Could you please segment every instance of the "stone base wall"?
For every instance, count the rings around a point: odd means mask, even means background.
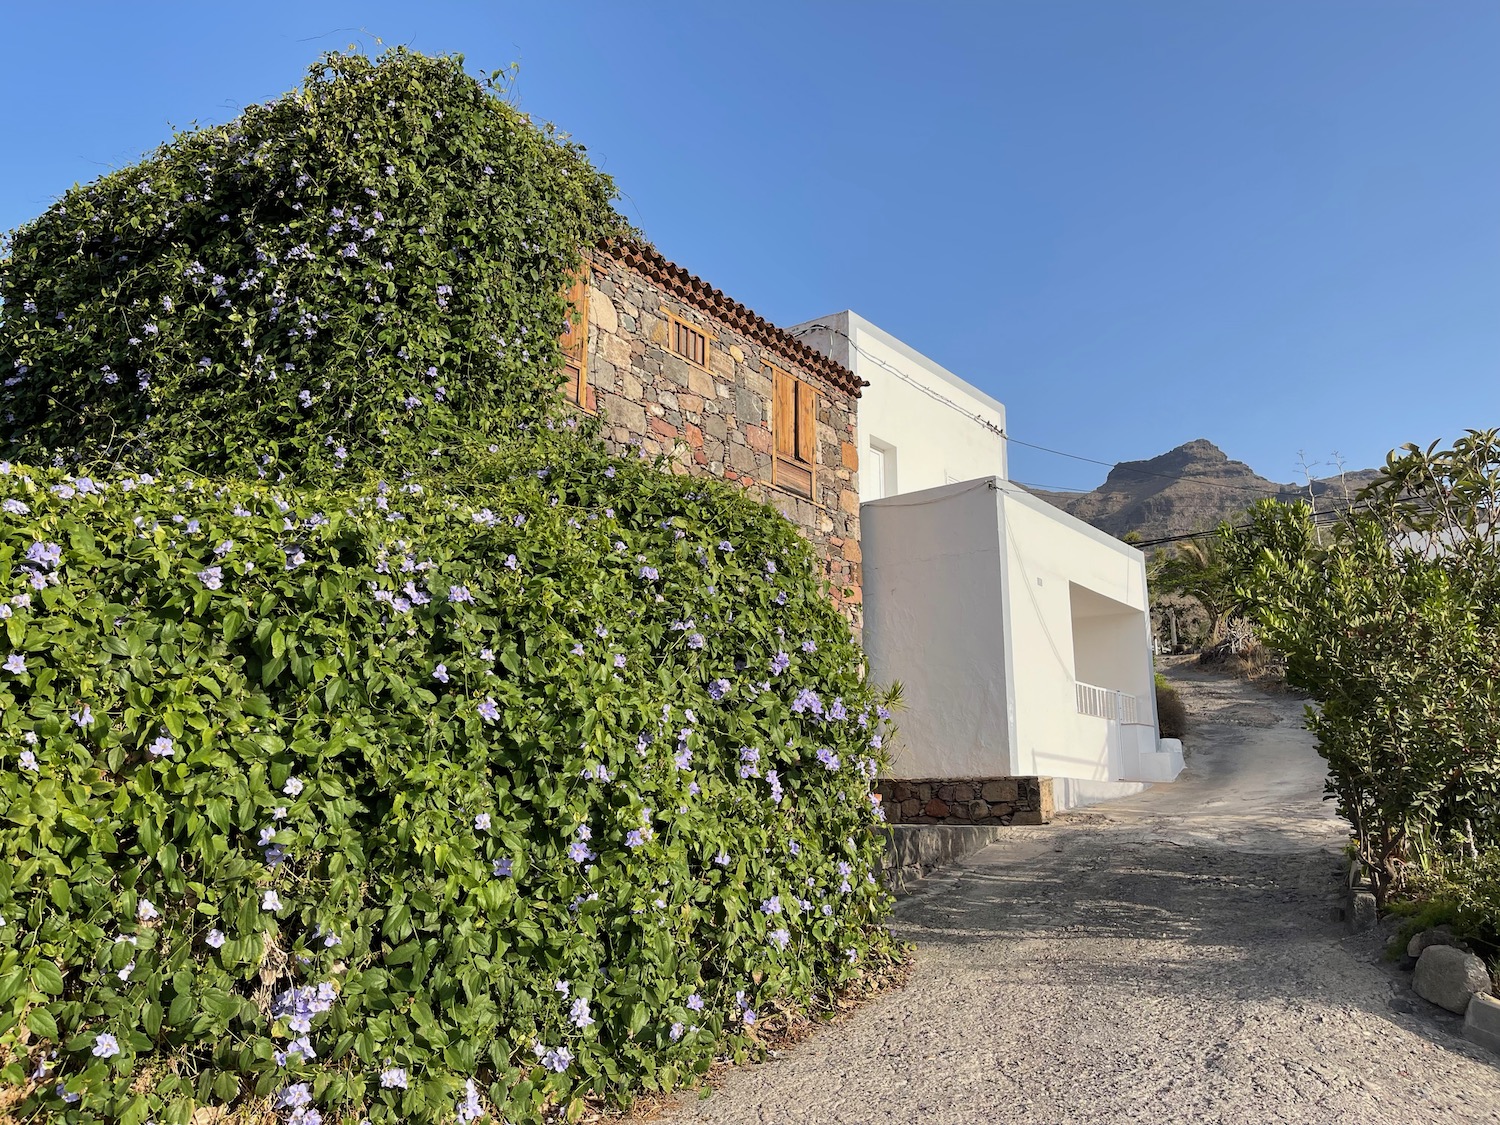
[[[1049,823],[1055,812],[1051,777],[1023,777],[952,779],[880,780],[877,786],[888,823],[916,825],[1039,825]]]

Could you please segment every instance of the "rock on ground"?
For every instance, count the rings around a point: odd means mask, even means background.
[[[1478,957],[1452,946],[1432,945],[1422,951],[1413,976],[1412,988],[1421,997],[1459,1015],[1465,1014],[1472,996],[1477,993],[1488,993],[1491,989],[1491,981],[1484,962]]]
[[[909,987],[886,995],[771,1062],[731,1070],[705,1102],[684,1097],[672,1118],[677,1122],[971,1125],[988,1122],[1083,1125],[1144,1120],[1154,1125],[1294,1123],[1392,1125],[1500,1123],[1500,1065],[1462,1037],[1463,1021],[1413,998],[1403,976],[1380,958],[1384,932],[1348,936],[1328,916],[1343,887],[1340,851],[1346,832],[1322,798],[1322,765],[1301,725],[1301,701],[1179,671],[1173,673],[1191,712],[1198,696],[1275,713],[1273,723],[1200,722],[1185,740],[1194,753],[1182,779],[1130,799],[1069,814],[1050,827],[1015,829],[899,905],[897,931],[916,943],[916,969]]]

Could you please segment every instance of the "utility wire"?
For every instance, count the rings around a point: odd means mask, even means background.
[[[852,350],[916,389],[956,411],[1008,442],[1051,454],[1135,475],[1172,481],[1196,480],[1207,486],[1243,493],[1267,494],[1264,486],[1249,484],[1231,484],[1203,474],[1166,474],[1130,467],[1124,462],[1110,462],[1025,441],[1014,437],[983,416],[972,412],[960,404],[915,380],[902,371],[860,347],[849,334],[819,321],[789,334],[798,337],[820,329],[843,338]],[[1085,493],[1093,490],[1057,488],[1049,490]],[[1273,481],[1279,492],[1283,486]],[[1028,487],[1048,487],[1038,485]]]

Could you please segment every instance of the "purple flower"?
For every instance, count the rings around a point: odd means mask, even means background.
[[[474,600],[471,592],[465,585],[453,585],[449,587],[448,596],[450,602],[459,603],[472,603]]]
[[[294,776],[288,778],[282,789],[283,793],[294,798],[301,793],[304,787],[304,783],[298,778]]]
[[[498,706],[492,697],[487,697],[484,701],[479,704],[477,708],[477,712],[481,718],[488,722],[494,722],[498,720],[500,714]]]
[[[746,1026],[751,1026],[756,1022],[757,1014],[753,1009],[747,1007],[742,1014],[742,1020]]]
[[[58,543],[34,541],[28,549],[26,554],[27,560],[49,569],[56,566],[60,563],[62,550]]]
[[[774,895],[761,901],[761,911],[768,916],[782,913],[782,906],[778,895]]]
[[[877,718],[883,721],[888,720],[891,716],[890,709],[882,705],[876,708]]]
[[[726,554],[733,553],[734,548],[728,540],[721,540],[718,546],[720,551]]]
[[[625,841],[627,847],[636,848],[643,846],[645,839],[641,830],[637,829],[628,832]]]
[[[823,764],[825,768],[830,771],[836,771],[840,765],[840,758],[827,747],[818,749],[817,754],[818,761]]]
[[[657,569],[649,566],[641,566],[638,573],[640,578],[647,581],[657,581],[659,578],[659,573]]]
[[[584,1029],[596,1022],[590,1017],[588,1000],[582,996],[573,1000],[570,1010],[569,1019],[578,1029]]]
[[[138,920],[144,922],[153,920],[159,917],[159,912],[148,899],[142,898],[138,901],[137,915]]]
[[[448,683],[450,678],[447,670],[445,664],[440,663],[435,666],[432,674],[434,679],[444,684]]]
[[[800,649],[805,653],[813,654],[816,650],[816,645],[814,641],[810,639],[803,642]]]
[[[27,670],[25,658],[19,653],[13,653],[9,655],[4,663],[3,667],[5,671],[15,674],[23,674]]]
[[[456,1106],[456,1116],[461,1125],[467,1125],[479,1119],[484,1113],[474,1081],[470,1078],[465,1081],[465,1096]],[[436,116],[441,116],[441,111],[435,111]]]
[[[160,758],[173,756],[175,752],[174,743],[170,737],[160,736],[153,741],[148,748],[148,752],[154,757]]]
[[[821,714],[823,709],[821,701],[815,692],[807,688],[803,688],[798,692],[791,705],[791,710],[795,713],[803,713],[810,710],[816,715]]]
[[[671,1026],[669,1033],[671,1040],[676,1041],[680,1039],[684,1031],[684,1025],[680,1022],[674,1022]]]
[[[94,718],[90,706],[85,703],[80,710],[71,714],[71,717],[75,724],[81,728],[86,729],[92,726],[94,722]]]
[[[205,939],[206,944],[215,949],[221,948],[226,942],[226,936],[222,931],[216,928],[212,928],[207,935]]]
[[[778,928],[769,934],[769,940],[781,950],[785,950],[790,940],[790,933],[784,928]]]
[[[731,685],[727,679],[720,678],[711,682],[708,689],[711,698],[717,701],[722,699],[725,694],[729,691]]]
[[[627,661],[626,657],[622,652],[615,655],[613,662],[615,668],[625,668]]]
[[[491,824],[491,816],[487,813],[480,813],[475,816],[473,822],[476,831],[489,831]]]
[[[679,770],[686,770],[690,769],[693,756],[693,751],[684,745],[679,751],[674,759],[676,766]]]
[[[721,849],[714,857],[713,862],[720,867],[727,867],[731,861],[731,857]]]
[[[108,1033],[97,1034],[91,1053],[96,1057],[107,1058],[119,1055],[121,1051],[115,1036]]]
[[[828,708],[828,719],[835,721],[842,721],[847,718],[847,711],[841,697],[835,699],[834,703]]]
[[[274,890],[266,890],[263,895],[261,905],[262,912],[274,913],[280,911],[283,907],[278,895]]]
[[[686,1001],[686,1005],[690,1010],[697,1011],[702,1011],[704,1007],[704,1002],[699,994],[695,992],[688,997]]]
[[[779,803],[783,797],[783,789],[776,769],[767,770],[766,779],[770,787],[772,801]]]
[[[504,566],[509,569],[514,570],[518,569],[518,561],[516,555],[512,553],[513,554],[508,554],[504,562]]]
[[[790,664],[790,657],[784,652],[778,652],[770,664],[770,671],[777,676],[788,669]]]
[[[596,856],[581,840],[572,844],[568,849],[568,855],[575,862],[581,864],[587,862]]]
[[[495,878],[506,878],[511,877],[513,870],[513,860],[508,857],[503,857],[494,861],[492,871]]]
[[[34,772],[39,772],[39,764],[34,752],[30,750],[25,750],[20,754],[19,764],[20,768]]]
[[[694,633],[689,636],[687,643],[689,648],[697,650],[705,647],[706,642],[704,636],[700,633]]]
[[[381,1088],[391,1088],[408,1089],[408,1077],[404,1068],[391,1067],[382,1071],[379,1076],[379,1080]]]

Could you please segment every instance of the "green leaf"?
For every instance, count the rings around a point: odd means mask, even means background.
[[[62,975],[55,964],[46,960],[39,960],[32,965],[31,972],[31,980],[34,988],[41,992],[52,995],[60,995],[63,990],[63,984]]]
[[[31,1009],[26,1015],[26,1024],[29,1030],[35,1035],[48,1043],[55,1042],[58,1037],[58,1026],[52,1014],[44,1007],[39,1006]]]

